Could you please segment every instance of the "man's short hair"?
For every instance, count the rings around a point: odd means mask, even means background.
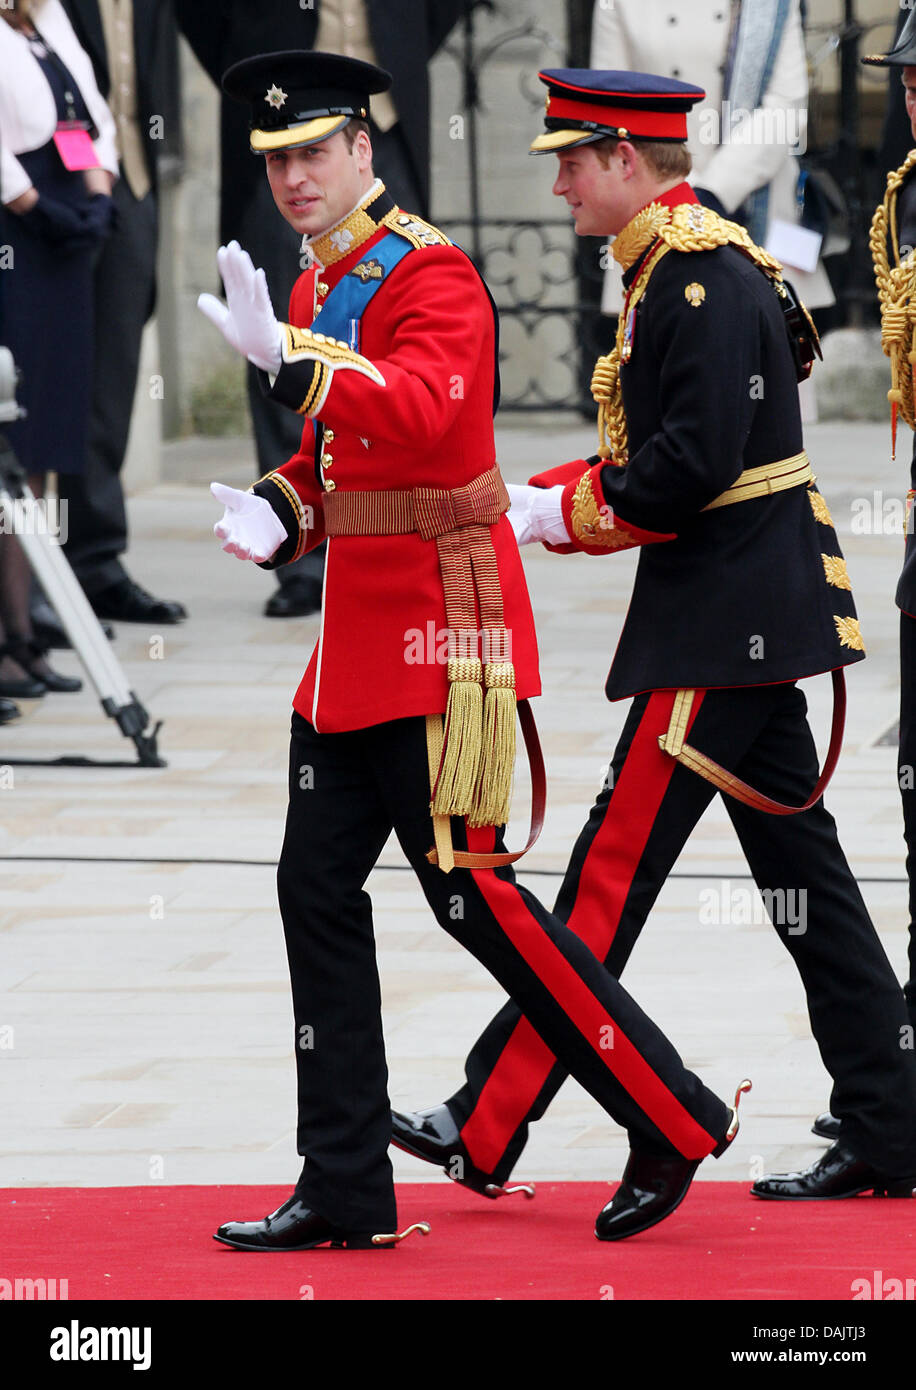
[[[635,139],[631,142],[645,160],[651,171],[660,178],[679,177],[683,179],[691,172],[692,160],[686,145],[680,142]],[[608,136],[591,144],[601,163],[606,168],[620,141],[616,137]]]
[[[344,128],[342,132],[345,138],[349,150],[352,150],[357,136],[360,131],[364,131],[368,137],[370,134],[370,128],[367,121],[357,118],[352,118]]]

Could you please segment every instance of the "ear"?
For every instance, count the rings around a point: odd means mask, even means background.
[[[357,133],[354,143],[354,150],[360,171],[371,169],[373,160],[373,153],[371,141],[367,132],[361,130]]]
[[[617,145],[616,154],[619,160],[622,174],[625,179],[632,178],[637,171],[637,163],[640,157],[637,149],[630,141],[620,140]]]

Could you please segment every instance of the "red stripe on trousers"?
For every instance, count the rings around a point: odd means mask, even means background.
[[[604,819],[583,862],[574,906],[568,924],[600,960],[605,959],[611,948],[632,881],[677,763],[658,748],[658,736],[667,731],[676,691],[653,692],[633,738]],[[529,1112],[557,1059],[524,1016],[514,1029],[460,1134],[473,1164],[485,1172],[493,1172],[512,1137]],[[698,691],[689,716],[688,729],[692,726],[705,692]],[[600,859],[601,871],[588,875],[589,862],[594,855]]]

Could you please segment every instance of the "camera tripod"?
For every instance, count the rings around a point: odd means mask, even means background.
[[[61,621],[67,635],[99,697],[104,713],[115,720],[124,735],[132,740],[137,750],[137,762],[95,760],[85,757],[65,756],[54,759],[2,758],[7,765],[53,765],[57,766],[162,767],[167,765],[157,751],[157,737],[162,721],[149,730],[149,715],[127,683],[127,679],[56,537],[50,534],[41,514],[39,503],[27,485],[25,475],[4,435],[0,432],[0,511],[6,532],[14,533],[22,546],[32,570]]]

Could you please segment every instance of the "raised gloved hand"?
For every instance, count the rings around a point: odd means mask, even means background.
[[[261,369],[273,373],[278,372],[282,362],[281,345],[281,326],[275,318],[263,269],[256,270],[250,257],[235,240],[224,247],[219,247],[217,261],[226,292],[226,304],[211,294],[200,294],[197,306],[235,349]]]
[[[507,489],[511,504],[508,516],[519,546],[533,542],[545,541],[551,544],[569,543],[571,539],[563,518],[561,505],[563,489],[561,485],[546,488],[508,484]]]
[[[260,563],[270,559],[287,537],[286,530],[268,502],[264,498],[213,481],[210,492],[225,508],[224,515],[214,527],[214,532],[223,541],[222,550],[239,558]]]

